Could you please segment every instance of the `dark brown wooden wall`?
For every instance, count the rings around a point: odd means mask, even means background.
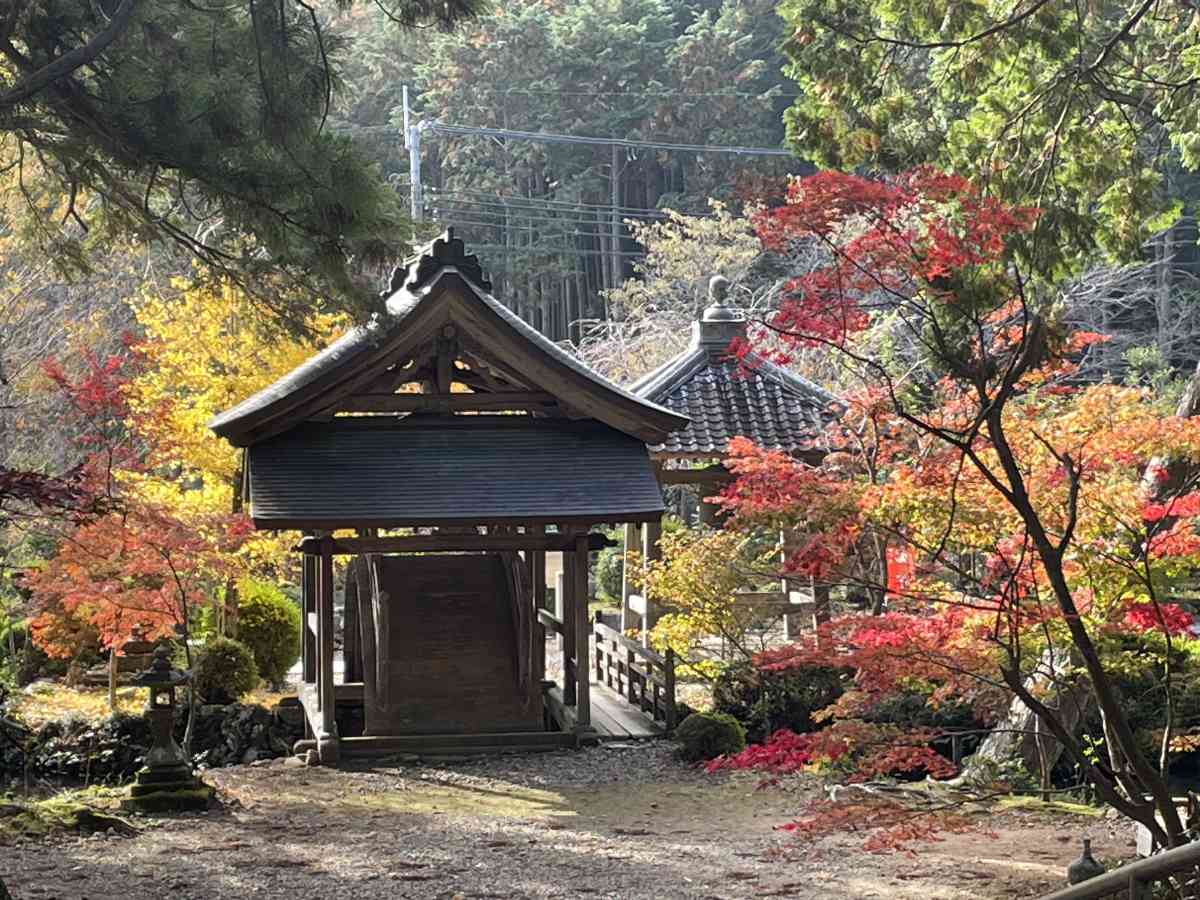
[[[401,734],[528,731],[544,727],[538,689],[527,677],[524,691],[519,687],[517,669],[517,637],[507,579],[498,556],[487,554],[377,557],[381,592],[386,594],[388,630],[386,646],[387,708],[368,712],[367,733],[376,735]]]

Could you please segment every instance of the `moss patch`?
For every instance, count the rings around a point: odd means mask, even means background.
[[[1104,812],[1103,808],[1080,803],[1058,800],[1043,801],[1037,797],[1022,795],[1010,795],[999,800],[997,805],[1003,810],[1023,810],[1041,812],[1049,812],[1089,817],[1094,818],[1102,816]]]
[[[122,792],[114,789],[95,789],[67,792],[43,800],[24,802],[0,800],[0,844],[24,837],[43,837],[57,833],[68,832],[88,833],[113,829],[122,834],[133,835],[138,831],[131,823],[108,810],[118,802]]]

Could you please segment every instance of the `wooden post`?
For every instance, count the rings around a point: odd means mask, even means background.
[[[302,648],[302,680],[307,684],[314,684],[317,679],[317,657],[316,638],[308,624],[312,620],[311,616],[316,613],[316,592],[317,560],[314,555],[305,553],[302,558],[302,630],[304,637]]]
[[[629,602],[630,596],[636,593],[629,560],[630,551],[638,549],[639,536],[638,531],[640,526],[628,522],[624,527],[622,585],[622,602],[620,628],[624,634],[636,624],[637,616],[630,607]]]
[[[638,689],[635,683],[635,679],[634,674],[636,661],[635,654],[632,648],[627,646],[625,650],[626,680],[626,695],[629,703],[635,705],[639,704],[638,695]]]
[[[813,607],[813,626],[815,631],[822,624],[830,620],[830,588],[828,584],[822,583],[813,579],[811,583],[812,587]]]
[[[643,537],[643,558],[648,563],[661,558],[661,550],[659,543],[662,532],[662,524],[661,519],[645,523]],[[649,591],[643,591],[646,608],[646,613],[643,621],[642,642],[644,646],[649,646],[649,633],[659,619],[660,613],[659,606],[649,595]]]
[[[563,691],[564,703],[569,706],[574,706],[577,701],[577,686],[579,679],[579,673],[576,667],[576,643],[578,636],[576,625],[577,603],[574,593],[576,586],[576,554],[572,552],[563,552],[563,572],[559,582],[561,602],[559,613],[563,626],[562,642],[563,664]],[[583,680],[587,679],[587,671],[583,672]]]
[[[321,716],[321,734],[317,735],[319,757],[322,764],[333,765],[337,763],[338,747],[335,712],[334,661],[334,609],[333,542],[331,537],[325,536],[321,543],[319,562],[317,603],[318,609],[318,697]]]
[[[667,646],[664,656],[665,729],[668,735],[674,731],[676,724],[676,710],[675,706],[676,686],[675,665],[676,661],[674,651]]]
[[[589,657],[591,641],[592,623],[588,611],[589,546],[587,532],[577,534],[572,573],[574,580],[572,593],[576,608],[574,619],[577,660],[576,670],[577,674],[576,696],[577,728],[590,728],[590,664]]]
[[[534,674],[538,681],[544,680],[546,668],[546,650],[545,629],[537,619],[537,611],[544,608],[546,603],[546,555],[544,551],[529,551],[532,566],[531,579],[533,608],[531,614],[534,624],[534,633],[533,662]],[[544,534],[545,530],[544,526],[535,526],[535,533]]]
[[[612,681],[611,669],[603,664],[607,648],[602,647],[602,639],[600,634],[593,626],[590,640],[595,646],[594,659],[590,662],[594,667],[595,676],[597,683],[607,683],[611,689]],[[601,612],[597,610],[594,615],[593,622],[602,624]]]
[[[361,593],[355,584],[352,591],[351,580],[348,576],[344,592],[343,641],[343,681],[347,683],[356,683],[364,680],[359,619],[359,605],[362,601]]]

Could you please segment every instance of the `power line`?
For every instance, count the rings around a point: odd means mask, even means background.
[[[774,92],[770,89],[761,92],[741,91],[675,91],[671,90],[657,91],[569,91],[546,89],[542,90],[528,89],[472,88],[472,94],[511,95],[526,95],[585,96],[589,97],[614,96],[660,97],[667,96],[751,98],[771,99],[776,98],[796,99],[804,95],[797,93]]]
[[[612,251],[593,250],[569,248],[560,248],[542,249],[531,247],[510,247],[503,245],[476,244],[472,246],[472,252],[502,255],[507,254],[521,255],[525,254],[546,256],[559,255],[590,256],[612,256]],[[642,257],[646,254],[641,252],[621,251],[617,254],[626,257]]]
[[[435,220],[458,226],[474,226],[484,228],[503,229],[507,226],[501,222],[489,222],[457,217],[435,217]],[[553,234],[549,236],[566,238],[575,237],[594,237],[599,236],[608,237],[605,233],[557,230],[557,234]],[[644,251],[631,252],[631,255],[644,255]],[[542,230],[549,232],[556,231],[555,229],[546,228]],[[610,251],[594,251],[598,252],[612,252]]]
[[[421,128],[435,133],[465,136],[485,136],[542,143],[552,143],[617,147],[632,149],[661,149],[701,153],[717,153],[752,156],[771,156],[792,157],[792,152],[783,149],[717,145],[701,145],[666,142],[638,141],[616,138],[590,137],[483,127],[452,125],[435,121],[423,123]]]
[[[566,230],[580,236],[607,236],[611,222],[592,219],[575,219],[559,217],[510,216],[507,222],[503,219],[479,222],[477,218],[498,217],[502,214],[485,210],[465,209],[448,209],[444,207],[434,207],[429,210],[435,219],[453,225],[460,221],[460,215],[475,217],[478,224],[496,228],[517,228],[540,227],[557,230]],[[602,230],[582,230],[586,228]]]
[[[529,219],[562,222],[574,222],[585,225],[611,224],[611,215],[606,215],[602,212],[585,210],[577,211],[552,209],[550,210],[533,207],[509,207],[484,201],[464,200],[441,200],[425,207],[433,211],[465,211],[471,214],[483,215],[516,221]],[[628,219],[651,221],[661,221],[664,217],[660,215],[646,214],[622,213],[618,211],[623,220]]]
[[[481,199],[471,201],[515,208],[538,208],[563,207],[565,211],[580,212],[590,210],[599,210],[611,215],[614,208],[607,204],[599,204],[580,201],[558,200],[534,197],[520,197],[513,195],[499,195],[486,192],[463,189],[449,189],[432,187],[428,190],[432,195],[452,197],[462,196]],[[645,208],[618,206],[615,211],[641,215],[668,215],[668,210],[657,208]]]

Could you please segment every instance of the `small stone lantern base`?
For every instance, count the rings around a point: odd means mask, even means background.
[[[215,794],[213,788],[194,776],[185,766],[177,770],[171,770],[143,768],[136,774],[136,783],[130,786],[128,797],[121,802],[121,807],[124,811],[151,813],[206,810]]]

